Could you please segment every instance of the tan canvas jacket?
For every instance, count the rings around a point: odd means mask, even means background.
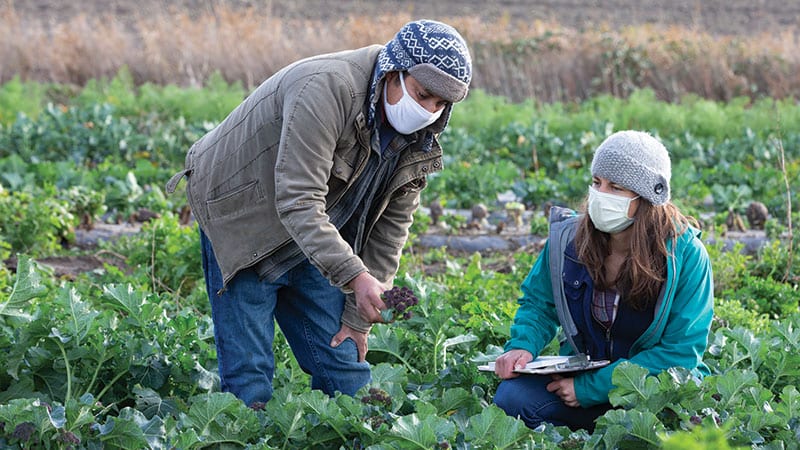
[[[251,266],[290,240],[294,240],[309,259],[332,284],[342,288],[359,273],[367,271],[383,282],[389,282],[396,274],[403,245],[428,174],[442,169],[442,151],[436,139],[429,152],[418,151],[422,141],[415,140],[401,158],[388,186],[388,192],[374,222],[367,225],[367,242],[361,254],[357,256],[329,220],[326,212],[343,197],[364,168],[370,150],[371,130],[366,127],[367,100],[372,72],[381,46],[375,46],[309,58],[288,66],[264,82],[218,126],[195,143],[188,152],[184,168],[167,184],[167,191],[172,192],[182,177],[187,176],[187,200],[197,221],[211,242],[226,285],[239,270]],[[353,299],[349,297],[343,321],[362,332],[369,326],[358,317]],[[436,122],[430,129],[444,125]]]

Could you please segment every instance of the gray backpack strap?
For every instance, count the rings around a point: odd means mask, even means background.
[[[581,354],[582,350],[576,343],[578,331],[570,313],[564,291],[563,280],[564,251],[569,243],[575,236],[575,224],[578,219],[573,211],[562,208],[553,207],[550,212],[549,255],[549,264],[554,301],[559,321],[565,336],[575,354]]]

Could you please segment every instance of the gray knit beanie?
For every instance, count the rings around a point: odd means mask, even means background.
[[[648,133],[637,131],[621,131],[613,134],[604,140],[596,150],[591,165],[592,176],[602,177],[636,193],[649,201],[654,205],[661,205],[670,200],[671,162],[667,151],[663,144]]]
[[[385,67],[400,68],[406,70],[429,91],[449,102],[454,103],[461,101],[466,97],[472,74],[472,63],[470,54],[465,40],[452,26],[433,20],[418,20],[405,24],[392,40],[387,43],[385,50],[380,56],[378,66]]]

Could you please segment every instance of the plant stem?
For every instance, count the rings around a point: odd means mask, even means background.
[[[96,382],[98,375],[103,363],[107,360],[105,360],[106,352],[104,347],[102,358],[101,356],[100,361],[96,366],[90,382],[86,389],[86,393],[91,393],[91,388],[92,390],[95,382]]]
[[[54,339],[59,348],[61,352],[65,362],[67,390],[65,395],[64,404],[66,405],[71,398],[72,380],[71,371],[71,367],[64,347],[61,343],[57,337]]]
[[[94,400],[99,401],[102,397],[115,383],[117,381],[121,378],[127,373],[125,372],[119,372],[101,391]]]

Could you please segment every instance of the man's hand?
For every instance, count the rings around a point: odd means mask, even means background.
[[[516,377],[520,374],[515,373],[514,370],[524,368],[528,362],[532,361],[533,357],[531,353],[526,350],[519,349],[515,349],[509,351],[498,357],[495,363],[495,372],[497,376],[503,379],[507,379]]]
[[[349,286],[354,292],[357,307],[359,313],[363,319],[371,323],[383,322],[380,311],[387,308],[381,297],[386,288],[383,284],[367,272],[362,272],[357,277],[350,281]]]
[[[566,378],[556,374],[555,373],[552,377],[554,381],[550,382],[547,386],[547,391],[554,393],[561,398],[562,401],[568,406],[576,408],[581,406],[577,399],[574,388],[574,378],[568,377]]]
[[[358,351],[358,362],[364,362],[368,349],[368,333],[362,333],[355,330],[344,324],[342,324],[339,331],[332,339],[330,343],[330,347],[337,347],[348,338],[352,339],[355,343]]]

